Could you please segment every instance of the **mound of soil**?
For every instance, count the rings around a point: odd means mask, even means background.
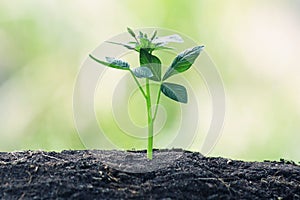
[[[300,165],[282,160],[278,162],[271,161],[259,162],[246,162],[220,158],[205,157],[198,153],[174,149],[172,150],[155,150],[153,161],[147,161],[144,151],[134,152],[89,150],[83,151],[63,151],[59,153],[54,152],[32,151],[5,153],[0,153],[0,199],[198,199],[300,199]]]

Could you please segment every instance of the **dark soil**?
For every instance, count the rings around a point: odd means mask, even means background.
[[[281,160],[277,162],[246,162],[220,158],[204,157],[200,154],[181,150],[163,150],[155,151],[155,158],[152,162],[145,159],[145,152],[97,151],[64,151],[60,153],[52,152],[32,151],[5,153],[0,153],[0,199],[300,199],[300,166],[294,163]]]

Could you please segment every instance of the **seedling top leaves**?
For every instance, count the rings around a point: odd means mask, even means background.
[[[178,74],[176,73],[181,73],[189,69],[192,65],[196,59],[199,55],[202,50],[203,50],[204,46],[197,46],[186,50],[178,55],[174,60],[171,65],[168,69],[163,78],[163,80],[165,80],[173,75]]]
[[[132,69],[128,63],[119,59],[110,57],[106,57],[106,61],[103,61],[91,55],[89,55],[93,60],[105,66],[117,69],[129,71],[140,90],[146,102],[147,107],[148,127],[148,138],[147,157],[152,160],[153,144],[153,130],[161,95],[162,92],[167,97],[175,101],[182,103],[188,103],[187,89],[183,86],[175,83],[166,82],[167,79],[174,75],[187,71],[193,64],[205,46],[197,46],[187,49],[176,56],[162,77],[162,65],[160,60],[157,56],[153,55],[153,51],[167,49],[173,49],[167,45],[170,43],[182,43],[183,39],[177,34],[159,37],[157,35],[157,31],[154,31],[150,38],[146,33],[140,32],[137,34],[131,29],[127,27],[127,31],[134,40],[125,44],[111,41],[109,43],[120,45],[128,49],[139,53],[140,66]],[[153,112],[150,92],[151,88],[150,81],[159,82],[160,88],[158,91],[154,112]],[[143,87],[138,79],[145,79],[145,87]]]
[[[161,37],[157,37],[157,31],[154,31],[151,37],[152,38],[148,38],[148,35],[144,33],[140,32],[139,31],[138,37],[131,28],[127,28],[128,33],[130,34],[135,41],[131,41],[125,44],[111,41],[108,41],[108,43],[117,44],[115,45],[120,45],[130,50],[134,50],[138,52],[142,49],[144,49],[151,53],[152,52],[156,50],[171,49],[173,48],[166,46],[167,44],[172,43],[181,43],[183,42],[182,38],[178,35],[177,34],[166,36]]]

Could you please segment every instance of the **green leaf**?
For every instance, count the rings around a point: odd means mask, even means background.
[[[176,102],[186,103],[188,102],[188,98],[186,88],[184,86],[172,83],[164,82],[161,86],[161,92],[166,96],[173,100],[178,101]]]
[[[167,70],[163,78],[163,80],[165,80],[175,74],[184,72],[190,68],[196,59],[199,55],[202,50],[203,50],[204,46],[197,46],[186,50],[178,55],[176,57],[173,61],[171,65]]]
[[[171,42],[176,43],[182,43],[183,41],[183,40],[179,35],[175,34],[174,35],[164,36],[155,38],[153,41],[153,43],[157,44],[161,44],[165,45]]]
[[[131,28],[127,27],[127,30],[130,35],[134,38],[136,38],[136,36],[134,32]]]
[[[156,50],[174,50],[174,48],[170,47],[162,46],[158,46],[154,48],[153,51]]]
[[[139,38],[144,38],[144,34],[140,31],[139,32]]]
[[[145,67],[139,67],[132,70],[132,71],[134,75],[138,78],[149,78],[153,76],[153,74],[149,68]]]
[[[161,81],[161,62],[158,57],[155,56],[151,54],[146,50],[144,49],[140,49],[140,65],[144,67],[146,67],[150,69],[153,75],[153,76],[149,78],[150,80],[157,81]]]
[[[157,34],[157,30],[155,30],[152,35],[151,40],[152,42],[154,40]]]
[[[131,50],[135,50],[135,47],[137,43],[131,44],[132,43],[128,44],[120,43],[116,42],[108,41],[106,42],[109,43],[119,45]]]
[[[129,70],[130,65],[126,62],[121,60],[109,57],[106,57],[106,61],[108,62],[102,61],[96,58],[90,54],[89,57],[96,61],[97,62],[106,66],[118,69],[125,70]]]
[[[141,46],[140,48],[148,48],[149,47],[151,42],[146,38],[140,38],[140,42]]]

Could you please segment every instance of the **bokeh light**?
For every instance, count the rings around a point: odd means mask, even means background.
[[[112,36],[125,31],[127,26],[132,28],[151,27],[162,27],[175,30],[191,37],[200,44],[205,44],[206,49],[218,68],[223,79],[227,98],[226,118],[222,137],[211,155],[250,160],[277,159],[283,157],[287,159],[300,160],[300,150],[299,146],[300,136],[300,63],[299,59],[300,33],[300,3],[296,0],[267,0],[263,1],[255,0],[240,1],[236,0],[200,0],[180,1],[164,0],[143,1],[123,0],[100,1],[92,0],[88,1],[76,0],[71,2],[67,1],[49,0],[42,1],[34,0],[22,1],[12,0],[1,0],[0,6],[0,151],[8,151],[30,149],[61,150],[66,149],[84,149],[75,128],[72,110],[72,97],[75,80],[80,67],[87,55],[101,43]]]

